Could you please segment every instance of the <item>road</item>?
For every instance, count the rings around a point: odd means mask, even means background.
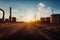
[[[16,23],[12,24],[4,24],[0,26],[0,40],[56,40],[47,33],[42,30],[44,29],[39,29],[36,24],[32,23]]]

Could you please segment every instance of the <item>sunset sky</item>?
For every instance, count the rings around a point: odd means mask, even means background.
[[[5,12],[5,18],[9,18],[9,13],[10,11],[9,12],[10,8],[9,10],[10,5],[12,8],[12,17],[16,17],[17,18],[17,22],[18,21],[24,20],[22,21],[26,20],[25,21],[29,20],[34,19],[34,15],[36,14],[38,20],[39,19],[42,17],[48,17],[53,13],[51,11],[53,8],[54,12],[54,13],[58,13],[59,15],[60,11],[60,1],[58,0],[0,0],[0,8],[2,8]],[[2,16],[1,12],[2,13],[0,10],[0,19]],[[21,19],[21,17],[22,17],[22,18]]]

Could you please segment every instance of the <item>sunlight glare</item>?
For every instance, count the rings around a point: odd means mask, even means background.
[[[33,12],[28,12],[30,13],[26,15],[26,22],[31,22],[35,21],[34,17],[32,13]]]

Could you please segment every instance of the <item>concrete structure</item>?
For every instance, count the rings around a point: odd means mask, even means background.
[[[45,19],[46,23],[50,23],[50,17],[46,17]]]
[[[42,22],[45,22],[45,18],[40,18],[41,23]]]
[[[5,13],[3,9],[0,8],[0,9],[3,13],[2,22],[4,22]]]
[[[16,21],[16,17],[12,17],[12,22],[15,23]]]
[[[0,23],[2,23],[2,19],[0,17]]]
[[[16,17],[12,17],[12,7],[10,7],[10,14],[9,19],[5,19],[5,11],[4,10],[0,8],[0,9],[3,13],[3,17],[1,18],[0,19],[0,23],[4,23],[5,21],[5,23],[10,22],[8,23],[12,22],[10,23],[15,22],[16,22]]]
[[[5,23],[8,23],[9,21],[9,19],[5,19]]]
[[[52,14],[50,18],[50,23],[55,24],[60,24],[60,14]]]
[[[12,7],[10,7],[10,13],[9,20],[11,23],[12,17]]]

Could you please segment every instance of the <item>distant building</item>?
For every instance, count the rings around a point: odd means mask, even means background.
[[[9,21],[9,19],[5,19],[5,23],[8,23]]]
[[[45,20],[47,23],[50,23],[50,17],[46,17]]]
[[[12,22],[15,23],[16,21],[16,17],[12,17]]]
[[[42,22],[45,22],[45,18],[40,18],[41,23]]]
[[[55,24],[60,24],[60,14],[52,14],[50,18],[50,23]]]
[[[0,18],[0,23],[2,23],[2,18]]]

